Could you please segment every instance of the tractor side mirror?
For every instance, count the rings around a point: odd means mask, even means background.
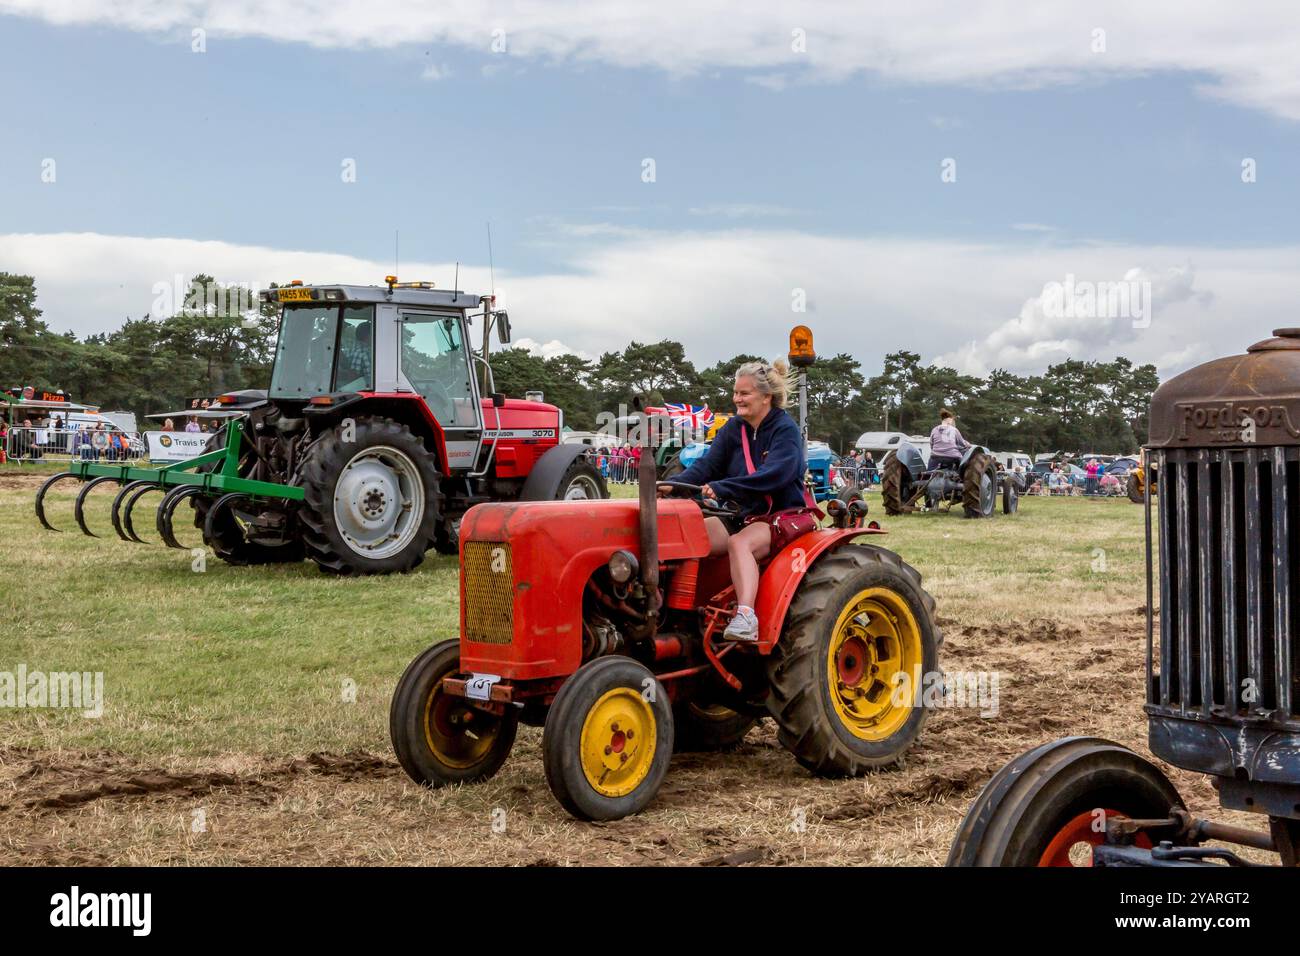
[[[491,396],[492,404],[494,408],[503,408],[506,402],[506,398],[504,394],[499,392],[494,392]]]
[[[507,311],[498,311],[495,315],[499,340],[501,344],[509,344],[511,340],[511,329]]]

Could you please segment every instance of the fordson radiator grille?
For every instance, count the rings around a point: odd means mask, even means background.
[[[495,644],[511,644],[513,636],[513,575],[510,544],[502,542],[468,541],[464,543],[462,575],[462,605],[464,617],[465,637],[472,641]]]
[[[1149,682],[1148,708],[1157,713],[1203,719],[1247,717],[1275,724],[1300,726],[1296,716],[1298,685],[1296,662],[1300,655],[1300,612],[1294,587],[1300,568],[1300,447],[1262,446],[1258,448],[1163,450],[1152,455],[1157,467],[1156,489],[1148,507],[1159,515],[1160,621],[1158,648],[1148,648],[1158,677]]]

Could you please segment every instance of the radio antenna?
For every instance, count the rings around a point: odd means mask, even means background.
[[[458,280],[459,262],[457,261],[455,265],[455,275],[453,285],[453,295],[455,295],[459,290]]]
[[[494,268],[490,222],[489,220],[487,223],[487,234],[489,251],[490,275],[491,294],[495,300],[495,287]]]
[[[394,274],[400,277],[400,232],[395,229],[395,263]]]

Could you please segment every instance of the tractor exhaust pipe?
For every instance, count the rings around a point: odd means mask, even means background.
[[[657,472],[654,453],[654,443],[650,426],[650,416],[645,412],[643,400],[638,396],[633,402],[639,414],[642,431],[640,446],[642,450],[638,469],[640,554],[641,582],[647,593],[647,616],[652,620],[656,619],[660,605],[658,556],[657,487]]]

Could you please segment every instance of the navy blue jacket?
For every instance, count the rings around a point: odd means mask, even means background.
[[[772,499],[771,511],[777,511],[804,506],[803,483],[806,467],[804,438],[796,422],[782,409],[773,407],[755,431],[739,416],[734,416],[717,432],[708,452],[704,457],[670,480],[692,484],[709,484],[719,498],[738,502],[743,516],[767,513],[767,495]],[[746,430],[755,471],[751,476],[747,472],[741,438],[741,428]]]

